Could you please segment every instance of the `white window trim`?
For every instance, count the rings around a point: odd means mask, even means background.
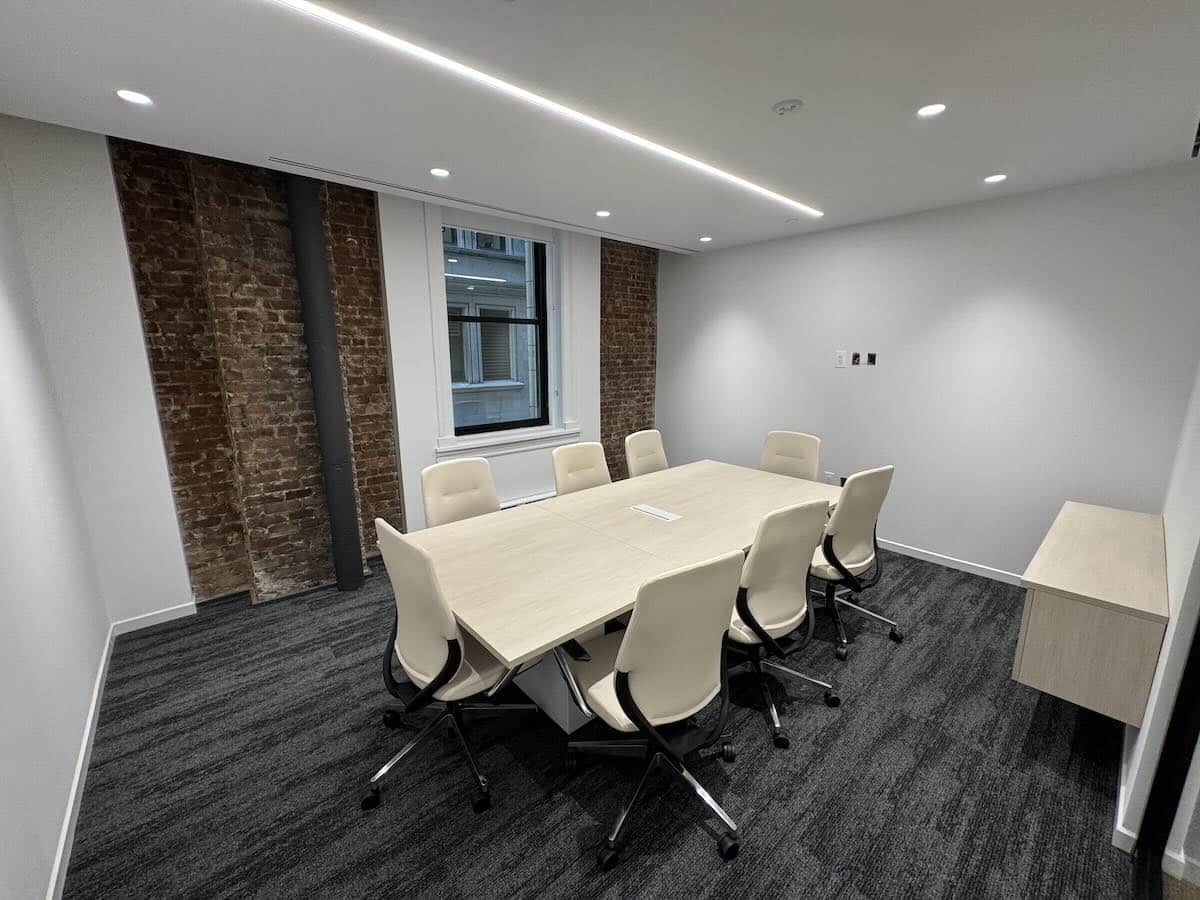
[[[577,351],[573,344],[572,298],[564,286],[573,284],[571,270],[570,233],[523,222],[507,220],[473,212],[424,204],[438,427],[435,455],[439,459],[470,455],[496,456],[562,445],[580,440],[577,387],[572,361]],[[547,389],[549,396],[549,425],[512,429],[458,436],[454,434],[454,386],[450,378],[449,340],[442,240],[442,225],[518,237],[547,244]]]

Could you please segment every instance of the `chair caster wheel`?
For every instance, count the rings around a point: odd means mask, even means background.
[[[381,792],[379,788],[372,788],[368,794],[363,798],[360,804],[360,808],[364,811],[368,811],[373,810],[379,806],[381,801]]]
[[[388,710],[383,713],[382,720],[383,724],[390,729],[399,729],[402,725],[403,720],[401,713],[396,710]]]
[[[833,708],[839,707],[841,703],[841,697],[831,691],[826,691],[824,695],[824,701],[827,706]]]
[[[721,750],[721,757],[724,762],[731,763],[736,760],[736,751],[732,744],[727,742],[723,742]]]
[[[787,749],[790,745],[790,738],[782,731],[775,731],[772,739],[775,747],[781,749]]]
[[[578,754],[568,749],[566,756],[565,763],[565,771],[569,776],[577,773],[579,765]]]
[[[472,808],[475,813],[483,813],[491,808],[491,801],[490,792],[481,792],[474,797],[472,801]]]
[[[602,871],[611,871],[617,864],[619,860],[618,851],[612,848],[605,847],[598,853],[598,862]]]
[[[844,646],[838,646],[835,650],[835,654],[836,658],[845,661],[848,657],[848,648]]]
[[[728,861],[734,859],[738,854],[740,848],[740,844],[737,838],[730,834],[724,834],[718,841],[718,851],[723,860]]]
[[[901,632],[894,628],[892,628],[889,633],[889,638],[894,642],[898,644],[903,642],[904,636]]]

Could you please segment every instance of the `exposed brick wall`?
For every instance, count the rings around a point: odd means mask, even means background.
[[[233,445],[228,429],[212,323],[209,315],[195,217],[189,158],[177,152],[124,141],[111,142],[113,164],[133,268],[178,515],[195,599],[202,600],[248,589],[251,577],[239,500]]]
[[[627,434],[654,426],[657,317],[656,313],[658,250],[613,240],[601,239],[600,319],[600,425],[602,442],[613,479],[627,477],[623,440]]]
[[[238,458],[242,506],[257,600],[283,596],[334,581],[326,501],[311,386],[282,174],[195,155],[191,158],[196,217],[233,444]]]
[[[339,347],[353,447],[355,476],[365,552],[377,553],[374,519],[379,516],[400,529],[404,525],[390,381],[390,371],[383,298],[376,202],[374,193],[351,187],[327,183],[321,193],[337,320]]]
[[[284,176],[274,171],[113,139],[111,148],[140,302],[194,592],[199,600],[250,587],[256,600],[273,599],[334,581],[323,475],[287,209]],[[365,552],[375,550],[373,520],[377,514],[400,526],[402,509],[389,376],[374,194],[328,185],[322,192],[358,498]]]

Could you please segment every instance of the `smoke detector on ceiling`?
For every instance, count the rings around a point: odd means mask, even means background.
[[[771,110],[778,116],[784,116],[797,111],[801,109],[803,105],[803,100],[796,98],[792,98],[779,101],[772,105]]]

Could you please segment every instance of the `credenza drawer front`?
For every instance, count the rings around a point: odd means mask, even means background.
[[[1165,627],[1163,623],[1041,590],[1028,590],[1013,677],[1027,685],[1136,726],[1140,725],[1156,665]]]

